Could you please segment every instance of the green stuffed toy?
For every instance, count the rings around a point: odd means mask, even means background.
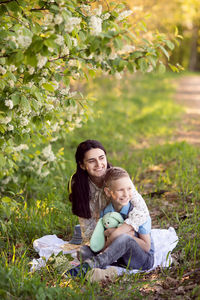
[[[122,223],[123,225],[124,220],[120,213],[116,212],[110,212],[106,214],[101,218],[99,219],[90,240],[90,247],[92,251],[97,252],[98,252],[103,249],[105,245],[105,241],[104,230],[108,228],[112,228],[119,227]]]

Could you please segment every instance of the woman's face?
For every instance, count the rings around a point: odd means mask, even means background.
[[[104,176],[107,168],[107,160],[105,152],[102,149],[98,148],[93,148],[95,149],[91,149],[85,153],[83,161],[83,163],[79,166],[83,169],[87,171],[90,177],[99,177],[97,178]]]

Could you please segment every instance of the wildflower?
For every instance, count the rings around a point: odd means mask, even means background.
[[[79,26],[80,22],[81,22],[81,18],[74,17],[70,17],[68,20],[68,22],[69,23],[65,24],[65,30],[70,33],[71,32],[73,31],[74,27]]]
[[[38,64],[37,62],[37,67],[40,69],[45,65],[48,59],[46,58],[48,57],[43,56],[39,53],[37,56]]]
[[[134,12],[131,10],[127,10],[122,12],[121,12],[117,18],[117,19],[115,20],[120,21],[126,18]]]
[[[6,106],[10,108],[8,109],[12,109],[14,105],[13,104],[12,100],[6,100],[5,103]]]
[[[105,13],[105,14],[101,16],[102,20],[105,20],[109,19],[110,15],[110,13]]]
[[[22,35],[22,33],[23,32],[19,31],[19,35],[17,41],[19,45],[20,46],[26,48],[30,47],[29,46],[32,42],[32,38],[30,36],[26,36]]]
[[[54,23],[58,25],[62,23],[63,21],[63,20],[62,16],[58,14],[58,16],[57,14],[55,18],[54,19]]]
[[[22,127],[23,126],[27,126],[29,122],[29,120],[27,118],[23,117],[22,117],[20,121]]]
[[[28,145],[24,144],[20,144],[19,146],[13,148],[15,152],[16,150],[17,152],[23,150],[28,150],[29,149]]]
[[[93,15],[90,19],[89,25],[90,27],[90,31],[92,35],[97,35],[95,36],[99,35],[102,31],[102,19],[98,17],[94,16]]]
[[[9,122],[13,119],[9,116],[5,117],[5,118],[0,120],[1,125],[2,124],[6,124],[11,123]]]
[[[10,65],[9,68],[10,71],[13,72],[18,68],[14,65]]]
[[[122,78],[121,73],[120,72],[116,72],[115,74],[115,78],[119,80]]]
[[[51,145],[50,145],[46,147],[45,147],[42,152],[44,156],[47,160],[48,161],[50,162],[55,160],[56,158],[51,148]]]
[[[69,49],[65,44],[62,49],[61,54],[62,56],[69,55]]]
[[[10,124],[9,124],[7,128],[8,131],[13,131],[14,130],[14,126]]]
[[[61,90],[60,93],[63,95],[68,95],[70,88],[71,87],[67,87],[67,88]]]
[[[77,47],[78,43],[77,39],[72,37],[71,38],[71,39],[73,43],[74,47]]]
[[[6,69],[1,66],[0,67],[0,74],[4,75],[6,73]]]
[[[63,36],[59,35],[57,35],[57,37],[55,41],[58,45],[62,46],[64,44],[64,40]]]
[[[35,68],[31,66],[28,66],[28,72],[31,76],[35,71]]]
[[[8,80],[8,83],[12,89],[14,86],[14,81],[12,80]]]

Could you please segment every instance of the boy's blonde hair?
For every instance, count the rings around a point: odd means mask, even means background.
[[[112,167],[108,169],[107,169],[104,179],[104,185],[105,187],[109,187],[110,186],[112,181],[117,180],[123,177],[130,177],[127,171],[122,168],[118,167]]]

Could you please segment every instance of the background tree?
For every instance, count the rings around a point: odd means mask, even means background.
[[[34,173],[42,178],[48,175],[56,160],[62,157],[62,148],[55,154],[52,150],[52,146],[57,139],[66,134],[86,121],[90,112],[87,102],[82,94],[74,88],[74,82],[89,76],[94,76],[97,70],[112,74],[119,74],[126,69],[132,72],[140,71],[149,72],[158,68],[162,73],[165,69],[164,56],[169,60],[169,50],[173,50],[174,44],[163,34],[158,33],[151,34],[151,38],[142,38],[141,31],[148,35],[147,29],[139,23],[134,25],[135,31],[133,33],[127,18],[133,13],[123,4],[96,1],[54,0],[49,1],[40,0],[0,1],[0,37],[1,41],[0,50],[0,131],[0,180],[2,180],[2,192],[8,182],[19,180],[13,175],[20,167],[20,174],[25,173],[24,182],[26,182],[28,173]],[[179,69],[174,66],[175,71]]]

